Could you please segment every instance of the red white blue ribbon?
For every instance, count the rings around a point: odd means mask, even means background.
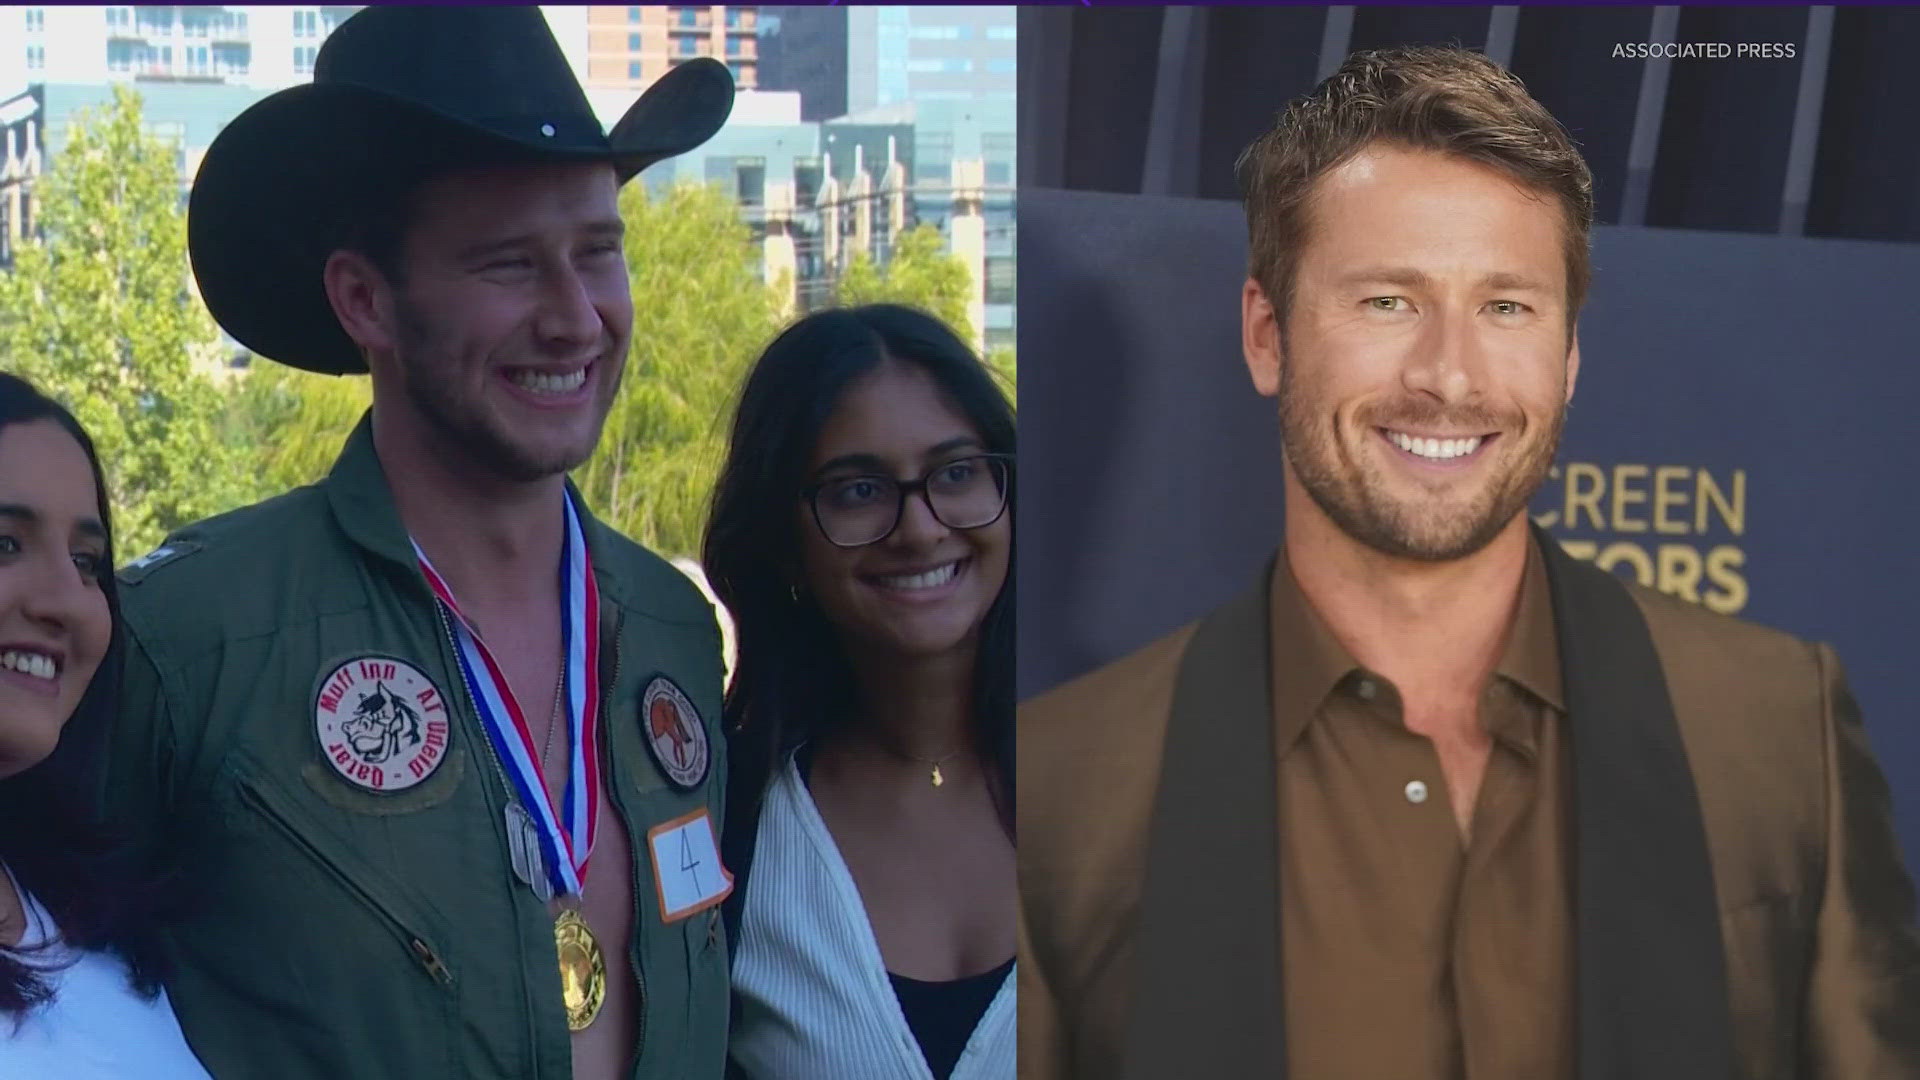
[[[451,590],[415,542],[414,549],[426,581],[453,617],[457,655],[481,721],[520,802],[537,825],[545,865],[557,895],[580,896],[597,830],[597,808],[601,779],[597,749],[598,688],[598,602],[589,556],[577,513],[570,495],[565,500],[565,537],[560,568],[565,700],[570,766],[561,815],[555,812],[542,775],[540,759],[528,722],[497,662],[461,610]]]

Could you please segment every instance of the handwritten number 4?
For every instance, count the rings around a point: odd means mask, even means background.
[[[686,831],[682,829],[681,834],[682,859],[680,867],[681,871],[694,872],[694,882],[698,889],[698,879],[696,869],[700,864],[700,860],[694,857],[689,837]]]

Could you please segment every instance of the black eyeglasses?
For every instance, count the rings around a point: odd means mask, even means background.
[[[1005,510],[1012,455],[982,454],[946,461],[930,469],[916,481],[903,482],[889,476],[869,475],[837,477],[807,486],[802,493],[824,538],[838,547],[852,548],[879,542],[895,531],[909,494],[921,494],[935,519],[948,528],[959,530],[981,528],[998,520]]]

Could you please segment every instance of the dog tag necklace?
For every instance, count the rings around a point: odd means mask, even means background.
[[[453,623],[460,667],[490,745],[531,830],[519,825],[514,812],[509,810],[509,855],[517,875],[536,882],[535,895],[560,896],[562,908],[553,927],[563,1001],[570,1031],[584,1030],[595,1020],[606,998],[605,952],[578,911],[596,830],[600,779],[598,748],[598,602],[590,562],[578,516],[570,495],[565,500],[565,535],[560,570],[563,660],[559,679],[571,759],[561,807],[556,808],[548,793],[530,729],[500,667],[460,608],[449,587],[415,543],[415,552],[424,575]]]
[[[538,826],[513,794],[512,787],[499,763],[498,756],[489,746],[489,758],[494,765],[508,794],[505,813],[511,866],[517,879],[529,888],[543,905],[553,899],[553,888],[541,852]],[[560,724],[565,682],[565,659],[563,654],[556,683],[547,731],[539,760],[543,781],[551,750],[553,732]]]

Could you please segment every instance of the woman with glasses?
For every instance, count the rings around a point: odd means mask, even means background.
[[[761,1080],[998,1080],[1014,1076],[1015,854],[1014,850],[1012,497],[1016,427],[1010,405],[978,358],[942,323],[913,309],[883,305],[815,313],[786,330],[755,364],[742,393],[705,543],[704,570],[735,621],[738,656],[726,702],[731,768],[723,850],[736,884],[727,905],[735,994],[731,1075]]]

